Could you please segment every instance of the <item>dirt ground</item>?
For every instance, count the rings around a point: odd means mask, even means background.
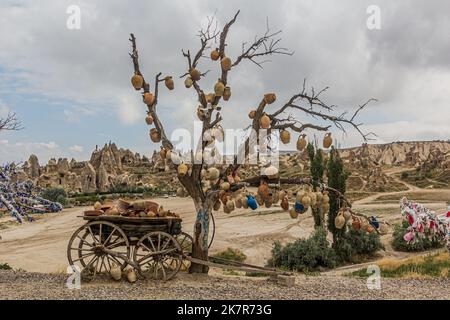
[[[37,221],[20,226],[14,225],[4,230],[0,230],[0,262],[9,264],[14,267],[33,272],[64,273],[68,265],[66,254],[66,249],[69,239],[75,230],[85,222],[80,216],[85,208],[68,208],[61,213],[42,216]],[[240,249],[247,255],[247,262],[253,264],[264,265],[270,256],[273,242],[277,240],[283,243],[290,242],[302,237],[307,237],[313,230],[313,216],[307,213],[294,220],[277,205],[269,209],[265,208],[259,208],[255,211],[239,209],[230,214],[226,214],[222,211],[215,212],[216,231],[211,253],[219,252],[229,247]],[[401,219],[398,202],[380,203],[376,200],[380,197],[408,195],[412,190],[403,192],[381,193],[354,202],[353,207],[355,211],[368,215],[375,215],[381,219],[393,223],[398,223]],[[180,214],[183,220],[183,231],[192,234],[195,212],[192,200],[188,198],[174,198],[152,199],[172,211]],[[446,207],[446,200],[450,198],[450,190],[445,191],[439,190],[423,190],[422,197],[428,195],[433,201],[427,202],[426,206],[442,213]],[[387,246],[387,250],[381,253],[380,257],[392,256],[403,258],[405,254],[389,250],[391,234],[382,237],[383,243]],[[436,201],[435,193],[443,197],[441,201]],[[414,189],[416,195],[421,190]],[[0,220],[12,220],[8,217]]]
[[[19,226],[12,225],[0,232],[0,263],[7,263],[16,269],[22,269],[28,271],[14,273],[18,287],[14,282],[14,290],[8,289],[10,271],[0,271],[0,292],[10,292],[5,298],[13,298],[18,295],[28,298],[27,291],[40,290],[31,286],[34,280],[46,282],[59,281],[51,284],[56,290],[52,293],[48,293],[49,297],[62,298],[71,298],[61,281],[66,275],[67,265],[66,248],[70,237],[75,230],[85,222],[79,217],[85,208],[70,208],[60,213],[41,216],[39,220]],[[221,211],[214,213],[216,228],[215,240],[211,248],[212,254],[230,247],[242,250],[248,257],[246,262],[263,266],[270,256],[273,242],[278,240],[284,243],[293,241],[301,237],[307,237],[313,230],[313,217],[309,214],[303,214],[295,221],[277,205],[269,209],[263,208],[254,211],[239,209],[230,214],[226,214]],[[249,290],[252,294],[251,298],[259,298],[282,297],[284,291],[278,289],[268,290],[276,285],[264,283],[264,291],[257,281],[267,281],[262,279],[252,279],[245,277],[228,276],[220,270],[212,268],[210,272],[210,278],[199,282],[188,275],[181,275],[167,285],[168,291],[155,298],[168,298],[175,297],[181,286],[212,288],[216,286],[222,288],[225,299],[229,291],[237,286],[242,287],[243,294]],[[379,203],[379,198],[389,196],[399,198],[412,192],[426,198],[430,197],[427,206],[441,213],[446,207],[446,202],[450,197],[450,189],[445,193],[439,190],[441,198],[436,196],[435,191],[409,188],[408,191],[377,194],[354,202],[353,209],[367,215],[375,215],[391,223],[397,223],[401,219],[398,202]],[[306,292],[313,298],[322,298],[328,296],[325,283],[329,282],[330,286],[336,285],[332,298],[353,298],[351,287],[365,287],[365,280],[345,277],[342,274],[363,265],[335,269],[315,277],[305,277],[297,274],[297,286],[305,287],[305,283],[311,286]],[[188,198],[159,198],[154,200],[174,212],[179,213],[183,219],[183,231],[192,233],[195,215],[192,200]],[[398,289],[396,294],[361,293],[360,297],[385,298],[406,298],[414,283],[423,280],[403,279],[387,280],[390,289]],[[122,289],[128,292],[129,284],[111,284],[101,282],[96,284],[88,284],[84,295],[78,298],[95,298],[90,296],[89,289],[93,292]],[[410,254],[393,251],[389,244],[392,234],[381,237],[386,247],[386,251],[380,253],[379,259],[387,257],[405,258]],[[141,298],[149,297],[150,293],[141,292],[145,287],[156,285],[151,283],[138,290]],[[292,292],[292,295],[286,295],[289,299],[301,298],[302,294]],[[26,285],[20,283],[28,278],[34,279]],[[450,292],[444,290],[443,295],[450,299]],[[417,288],[428,292],[433,292],[432,288]],[[0,223],[4,222],[11,218],[1,218]],[[211,299],[217,296],[211,292]],[[315,292],[325,292],[318,296]]]

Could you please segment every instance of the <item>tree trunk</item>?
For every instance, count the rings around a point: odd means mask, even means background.
[[[209,203],[209,201],[205,201],[205,202],[198,206],[199,208],[194,226],[192,256],[194,258],[204,260],[208,260],[208,246],[209,226],[212,207]],[[209,267],[201,264],[191,263],[189,271],[191,273],[208,273]]]

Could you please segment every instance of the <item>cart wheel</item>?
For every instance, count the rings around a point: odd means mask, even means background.
[[[182,263],[182,250],[180,245],[174,237],[167,233],[159,231],[151,232],[141,238],[138,242],[135,247],[133,258],[135,264],[138,268],[140,275],[146,278],[160,279],[166,281],[170,279],[178,273]]]
[[[67,252],[68,260],[73,269],[77,268],[81,273],[82,277],[86,280],[92,280],[97,274],[104,273],[110,273],[113,263],[123,269],[127,265],[127,261],[130,257],[130,247],[128,239],[124,232],[116,225],[109,222],[101,221],[94,221],[86,224],[77,229],[69,241]]]
[[[184,232],[181,233],[175,237],[178,242],[182,248],[183,254],[189,257],[192,255],[193,237],[188,234]],[[183,258],[182,260],[182,264],[180,270],[183,271],[188,271],[191,264],[191,262],[187,259]]]

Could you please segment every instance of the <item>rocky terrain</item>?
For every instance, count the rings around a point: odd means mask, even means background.
[[[104,144],[102,149],[97,148],[93,151],[89,161],[77,161],[73,158],[69,162],[68,158],[50,159],[46,165],[41,165],[36,155],[31,155],[28,160],[23,164],[23,171],[24,177],[17,177],[20,179],[32,179],[40,188],[62,187],[67,191],[73,193],[84,193],[107,192],[113,189],[122,187],[126,188],[141,187],[151,188],[163,182],[159,175],[157,180],[152,177],[152,174],[163,171],[168,171],[168,167],[165,161],[155,151],[151,159],[126,149],[118,148],[115,143]],[[169,181],[172,177],[167,177]]]
[[[127,149],[118,148],[115,143],[110,143],[101,148],[97,148],[93,151],[89,161],[77,161],[73,159],[69,160],[65,158],[51,159],[46,165],[41,165],[36,155],[31,155],[24,165],[24,177],[33,180],[42,188],[61,187],[72,193],[85,193],[108,192],[121,187],[126,188],[144,187],[151,188],[157,185],[170,186],[172,190],[178,186],[178,182],[167,160],[161,158],[159,152],[154,152],[150,158],[131,151]],[[350,175],[348,182],[348,190],[362,192],[402,191],[408,189],[389,173],[395,167],[408,169],[413,173],[408,181],[404,175],[406,181],[413,184],[421,182],[423,187],[430,185],[447,184],[450,177],[450,141],[431,141],[429,142],[397,142],[386,144],[365,144],[360,147],[341,149],[341,156]],[[306,152],[283,152],[280,156],[280,172],[282,176],[308,176],[308,158]],[[245,177],[256,173],[257,169],[244,167],[240,176]],[[424,178],[431,180],[423,183]],[[328,157],[325,151],[324,158]]]

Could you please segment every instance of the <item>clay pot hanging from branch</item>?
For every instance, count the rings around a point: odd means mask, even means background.
[[[298,151],[303,151],[306,147],[308,143],[306,139],[306,135],[304,134],[303,134],[298,138],[296,146]]]
[[[156,128],[152,128],[149,133],[151,141],[155,143],[159,143],[161,140],[161,136],[157,129]]]
[[[221,62],[221,66],[224,71],[229,71],[231,68],[232,63],[230,58],[229,57],[226,57],[222,58]]]
[[[143,95],[143,100],[146,105],[151,106],[154,104],[155,100],[155,96],[150,92],[145,92]]]
[[[194,81],[199,81],[201,77],[201,73],[195,68],[192,68],[189,73],[190,73],[190,78]]]
[[[330,148],[332,144],[333,140],[332,141],[331,133],[326,133],[323,140],[323,147],[326,149]]]
[[[132,76],[131,81],[132,84],[136,91],[142,89],[144,81],[143,77],[141,75],[137,74],[136,74]]]
[[[165,76],[165,83],[166,87],[170,90],[173,90],[174,88],[174,82],[172,77],[171,76],[167,76],[166,78]]]
[[[274,93],[269,93],[264,95],[264,100],[267,104],[271,104],[276,101],[276,94]]]
[[[192,81],[191,77],[186,77],[185,81],[184,82],[186,88],[190,88],[193,84],[193,79]]]
[[[220,53],[217,47],[215,50],[211,51],[210,56],[213,61],[217,61],[220,57]]]

